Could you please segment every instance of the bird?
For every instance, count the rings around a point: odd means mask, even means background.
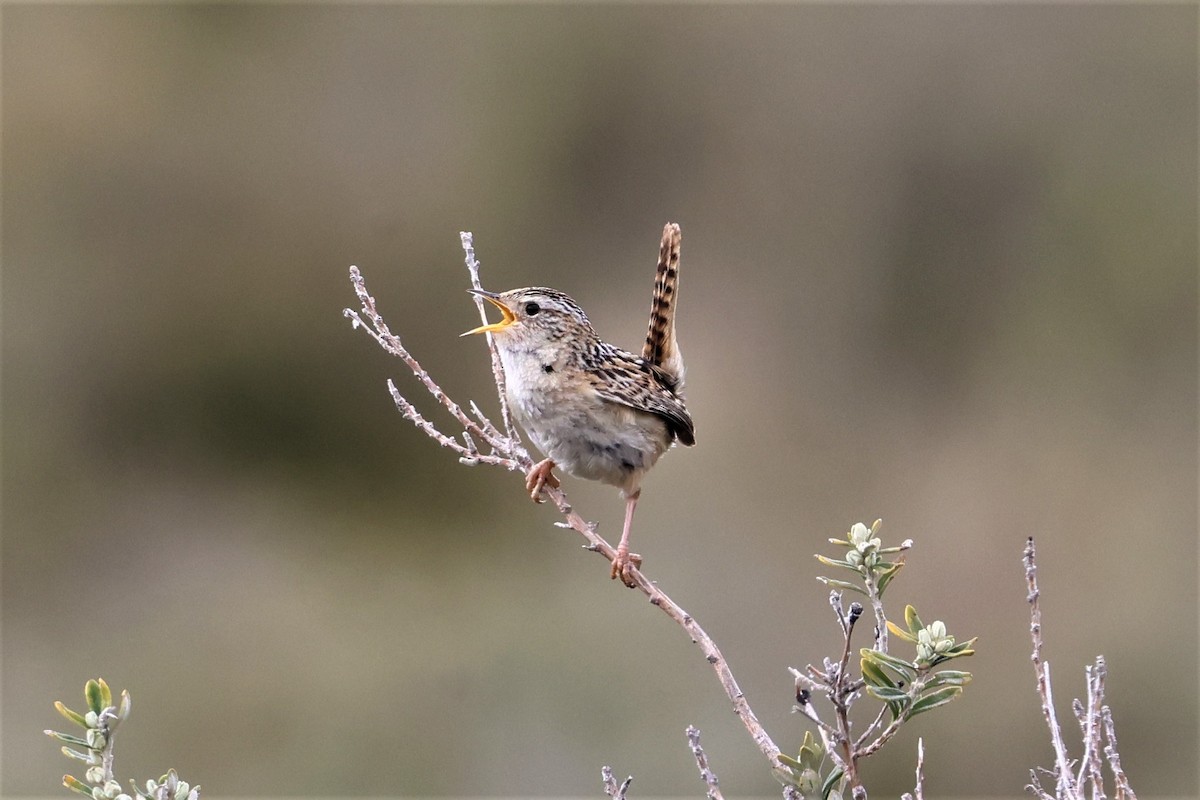
[[[633,574],[643,559],[629,550],[630,531],[644,476],[673,444],[695,445],[695,426],[682,396],[685,370],[676,337],[675,320],[679,280],[680,227],[670,222],[664,229],[656,273],[648,331],[640,357],[602,340],[581,308],[568,294],[546,287],[527,287],[498,293],[477,289],[469,290],[499,309],[503,319],[467,331],[464,335],[491,333],[504,369],[507,401],[514,417],[545,457],[526,473],[526,489],[537,503],[545,486],[559,487],[555,466],[576,477],[599,481],[619,488],[625,500],[624,526],[609,574],[631,588],[637,585]]]

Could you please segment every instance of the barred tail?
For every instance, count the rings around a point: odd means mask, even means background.
[[[678,224],[669,223],[664,227],[660,249],[648,331],[642,354],[643,359],[663,372],[674,384],[674,389],[678,391],[682,389],[684,370],[682,358],[676,339],[674,321],[678,292],[678,285],[681,232]]]

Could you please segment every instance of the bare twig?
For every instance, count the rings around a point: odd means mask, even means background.
[[[855,750],[849,713],[854,691],[849,686],[848,668],[851,651],[851,642],[854,628],[863,611],[862,604],[855,602],[850,605],[849,613],[843,616],[842,625],[844,640],[843,654],[835,668],[825,670],[833,679],[828,689],[828,697],[834,707],[837,724],[836,740],[841,750],[841,755],[848,784],[852,790],[861,788],[861,782],[857,772],[857,759],[861,756]],[[835,607],[840,612],[840,597]]]
[[[708,800],[723,800],[723,796],[720,791],[717,777],[708,766],[707,757],[700,743],[700,731],[692,725],[686,729],[686,735],[702,779],[706,785]]]
[[[887,621],[880,594],[873,574],[868,572],[866,576],[866,581],[869,597],[875,617],[874,637],[875,643],[875,649],[885,653],[888,652],[888,638]]]
[[[1110,708],[1104,702],[1107,667],[1104,656],[1097,656],[1094,666],[1086,668],[1087,686],[1087,702],[1073,701],[1072,708],[1080,727],[1084,750],[1077,773],[1073,770],[1054,712],[1049,664],[1042,660],[1042,639],[1034,544],[1030,537],[1023,554],[1031,609],[1032,658],[1038,680],[1038,689],[1056,757],[1056,768],[1052,771],[1040,769],[1031,770],[1030,788],[1041,800],[1083,800],[1087,795],[1092,800],[1105,800],[1103,769],[1099,753],[1103,752],[1114,780],[1116,800],[1137,800],[1121,766]],[[1056,789],[1052,793],[1042,786],[1039,775],[1053,775]]]
[[[903,715],[893,720],[880,734],[877,738],[864,748],[855,752],[855,758],[862,759],[872,756],[882,748],[899,730],[906,719]]]
[[[492,333],[488,332],[486,336],[490,353],[494,378],[496,383],[501,414],[501,419],[506,435],[510,442],[517,444],[519,439],[514,427],[507,399],[506,386],[502,363]],[[481,290],[482,286],[479,279],[479,265],[473,247],[473,233],[464,230],[460,235],[466,263],[473,289]],[[473,295],[474,301],[479,311],[482,322],[486,325],[488,321],[483,299],[478,295]],[[473,410],[482,418],[477,409],[472,402]]]
[[[915,789],[913,793],[906,792],[902,794],[901,800],[923,800],[923,788],[924,776],[923,772],[924,762],[924,754],[923,739],[919,737],[918,742],[917,756],[916,777]]]
[[[450,399],[407,350],[398,337],[391,333],[381,315],[377,312],[374,298],[367,292],[364,279],[356,266],[351,266],[350,271],[351,280],[362,307],[362,314],[366,316],[370,324],[365,323],[358,312],[348,309],[343,310],[343,315],[350,319],[353,327],[363,329],[386,351],[402,360],[436,400],[444,406],[463,428],[487,442],[495,449],[507,451],[511,455],[514,449],[487,432],[468,416],[457,403]]]
[[[1037,584],[1034,541],[1031,536],[1027,541],[1024,553],[1025,569],[1031,615],[1030,631],[1033,647],[1031,659],[1034,665],[1043,714],[1049,729],[1056,760],[1056,776],[1062,791],[1069,796],[1076,795],[1076,785],[1072,773],[1071,764],[1056,716],[1053,702],[1049,663],[1042,658],[1043,645],[1039,599],[1040,595]]]
[[[467,414],[458,404],[451,400],[389,329],[366,288],[365,281],[357,267],[350,267],[350,277],[362,307],[361,313],[347,308],[344,313],[355,328],[362,328],[386,351],[402,359],[426,389],[445,408],[468,435],[467,445],[440,431],[420,414],[389,382],[389,390],[403,416],[440,444],[453,450],[467,463],[486,463],[517,471],[527,470],[533,463],[517,438],[509,420],[504,385],[503,367],[492,346],[492,363],[507,434],[502,434],[473,403],[470,408],[478,421]],[[712,667],[736,714],[757,746],[773,768],[779,764],[780,751],[754,714],[724,657],[714,641],[691,616],[637,569],[630,569],[634,586],[683,630],[700,649],[705,659]],[[563,517],[562,527],[570,527],[586,540],[585,549],[600,553],[610,562],[616,557],[615,548],[596,532],[596,526],[583,519],[573,508],[561,488],[546,487],[544,492]],[[478,264],[475,260],[471,234],[464,231],[462,238],[473,286],[478,287]],[[490,454],[479,453],[474,446],[475,439],[484,443],[494,451]]]
[[[1087,680],[1087,705],[1086,710],[1080,700],[1075,700],[1071,706],[1080,725],[1084,751],[1076,777],[1076,785],[1083,785],[1086,779],[1092,783],[1092,800],[1105,800],[1101,755],[1100,708],[1103,701],[1104,689],[1104,680],[1106,672],[1103,657],[1099,657],[1096,664],[1085,669]]]
[[[630,775],[618,786],[610,766],[602,766],[602,779],[604,788],[606,795],[615,800],[625,800],[627,791],[633,779]]]
[[[916,772],[916,780],[914,792],[914,800],[923,800],[923,789],[924,775],[923,771],[924,765],[924,755],[923,738],[918,738],[918,750]]]
[[[855,741],[854,746],[856,750],[861,749],[876,731],[880,729],[884,717],[888,710],[888,706],[884,703],[880,708],[872,722]]]
[[[1105,755],[1115,779],[1116,787],[1115,794],[1116,800],[1136,800],[1136,796],[1121,766],[1114,725],[1109,707],[1103,706],[1101,713],[1106,741],[1104,749]]]
[[[398,390],[393,382],[389,378],[387,385],[397,407],[401,411],[402,416],[443,446],[451,449],[460,454],[460,461],[468,462],[473,465],[480,463],[493,464],[513,470],[521,469],[514,459],[493,455],[480,454],[474,446],[474,441],[466,430],[463,434],[466,442],[471,444],[462,444],[440,432],[436,427],[421,415],[416,409]]]

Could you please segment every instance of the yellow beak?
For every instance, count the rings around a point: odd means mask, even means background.
[[[503,316],[500,322],[490,324],[486,324],[463,333],[461,336],[483,333],[496,333],[503,330],[516,321],[516,317],[503,302],[498,299],[499,295],[481,290],[472,289],[468,291],[481,297],[497,307]]]

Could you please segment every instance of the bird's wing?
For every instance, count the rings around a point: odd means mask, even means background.
[[[605,400],[659,416],[667,423],[674,436],[684,445],[690,446],[695,443],[694,424],[683,400],[675,393],[669,380],[659,368],[613,347],[611,352],[600,362],[604,365],[590,369],[593,379],[593,387],[599,397]]]

